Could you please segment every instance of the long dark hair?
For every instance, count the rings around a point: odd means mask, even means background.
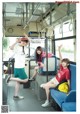
[[[42,62],[42,54],[43,50],[42,50],[41,46],[38,46],[36,49],[36,62],[39,62],[37,61]],[[41,54],[38,54],[37,52],[38,50],[41,51]]]

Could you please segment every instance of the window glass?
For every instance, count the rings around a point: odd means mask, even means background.
[[[70,21],[66,21],[68,22],[63,23],[63,37],[69,36],[73,36],[73,29],[72,25]]]
[[[52,40],[50,39],[48,39],[48,52],[51,53],[52,53]]]
[[[30,56],[34,56],[34,52],[35,52],[36,47],[40,46],[44,48],[45,47],[45,39],[41,39],[39,38],[39,39],[38,38],[32,39],[32,38],[30,38],[31,40],[30,40]],[[8,41],[8,45],[6,49],[3,48],[3,52],[6,57],[6,53],[8,53],[9,47],[10,45],[12,45],[13,43],[15,43],[17,37],[6,37]],[[28,48],[26,49],[26,54],[29,54],[29,49]],[[28,47],[28,46],[27,46]]]
[[[6,59],[6,60],[12,55],[12,51],[10,51],[9,46],[10,46],[14,43],[15,43],[17,37],[6,37],[4,38],[3,38],[3,42],[5,42],[5,40],[4,39],[6,39],[7,41],[6,45],[5,43],[6,47],[6,49],[3,45],[3,59],[7,58]]]
[[[67,58],[71,61],[76,61],[74,59],[76,55],[74,53],[75,48],[74,50],[75,46],[74,43],[75,45],[74,40],[75,39],[68,39],[66,40],[61,40],[55,41],[56,49],[56,56],[59,57],[58,48],[59,45],[62,45],[61,54],[62,54],[62,58]]]
[[[60,38],[62,38],[62,29],[61,25],[57,25],[54,30],[55,35],[55,39]]]
[[[73,25],[74,27],[73,22],[70,21],[72,20],[67,20],[69,21],[63,22],[63,23],[56,26],[54,30],[55,34],[55,39],[69,36],[73,36],[74,32],[73,34],[74,30],[74,29]]]
[[[30,56],[34,56],[35,50],[38,46],[42,46],[40,47],[45,48],[45,39],[41,39],[35,38],[37,39],[31,39],[30,46]]]

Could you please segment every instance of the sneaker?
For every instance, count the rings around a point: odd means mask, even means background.
[[[30,81],[35,81],[35,78],[29,78],[31,79],[27,79]]]
[[[9,83],[11,76],[8,76],[7,80],[6,78],[6,83]]]
[[[24,97],[22,96],[13,96],[13,99],[16,99],[14,100],[19,99],[24,99]]]
[[[40,87],[43,88],[43,86],[46,84],[41,84]]]
[[[49,106],[49,101],[47,99],[44,104],[40,105],[43,107],[45,107]]]

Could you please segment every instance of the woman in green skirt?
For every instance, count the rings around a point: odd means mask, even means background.
[[[25,72],[25,68],[24,70],[25,66],[25,54],[24,50],[26,50],[26,46],[28,45],[29,41],[29,40],[28,36],[24,33],[25,37],[17,39],[15,43],[11,46],[10,47],[10,48],[14,53],[15,62],[14,67],[14,77],[9,76],[6,81],[7,81],[7,83],[10,81],[16,81],[15,88],[15,92],[13,98],[15,99],[19,98],[17,99],[23,99],[24,97],[23,96],[19,96],[18,94],[20,85],[20,83],[24,83],[28,82],[28,78]]]

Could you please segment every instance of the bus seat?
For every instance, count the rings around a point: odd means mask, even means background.
[[[51,75],[57,74],[56,73],[57,69],[56,58],[57,57],[53,56],[49,58],[48,59],[48,73],[47,70],[46,58],[43,59],[44,68],[42,68],[40,69],[40,73],[43,75],[48,75],[46,74]]]
[[[50,89],[51,96],[56,102],[63,111],[65,110],[66,111],[70,111],[68,110],[72,111],[76,109],[75,104],[76,104],[76,100],[72,101],[70,100],[72,99],[76,99],[76,65],[72,64],[70,64],[70,68],[71,76],[70,83],[71,85],[70,92],[67,94],[64,93],[56,90],[52,88],[53,89]],[[73,108],[69,108],[70,104],[72,107]],[[75,90],[75,94],[74,92]],[[68,101],[68,102],[67,103],[67,101]],[[63,103],[64,103],[64,104],[63,105]],[[68,104],[69,104],[69,105],[68,106]],[[67,106],[66,107],[66,105],[67,105]]]

